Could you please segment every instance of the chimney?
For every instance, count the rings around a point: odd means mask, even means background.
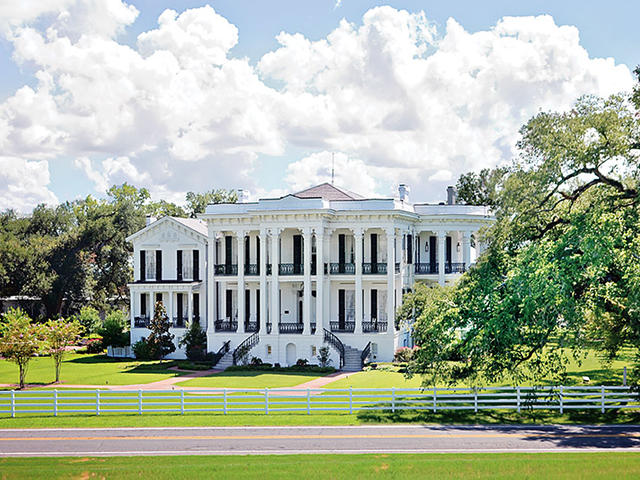
[[[238,189],[237,191],[238,203],[244,203],[248,202],[248,200],[250,193],[249,191],[242,189]]]
[[[154,216],[150,215],[146,215],[145,222],[145,226],[149,226],[152,223],[156,221],[156,219]]]
[[[399,198],[401,202],[409,202],[409,195],[410,189],[408,185],[404,184],[399,184],[398,188]]]
[[[448,186],[447,189],[447,204],[450,205],[455,205],[457,202],[457,193],[454,187],[452,186]]]

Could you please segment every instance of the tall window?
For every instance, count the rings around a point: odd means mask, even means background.
[[[154,251],[146,251],[145,258],[145,280],[156,280],[156,256]]]
[[[191,251],[184,251],[182,255],[182,276],[183,280],[193,280],[193,256]]]

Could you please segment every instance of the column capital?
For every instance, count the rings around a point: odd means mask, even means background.
[[[280,227],[271,227],[269,230],[269,234],[272,236],[281,236],[279,235],[283,232],[284,228]]]
[[[359,226],[355,227],[350,228],[350,229],[355,237],[362,237],[362,236],[364,233],[364,228]]]
[[[470,241],[472,233],[473,232],[468,231],[464,231],[462,232],[463,240],[466,241]]]
[[[303,236],[307,237],[310,236],[313,232],[313,231],[312,227],[308,226],[305,226],[300,229],[303,235]]]
[[[238,238],[244,238],[247,232],[248,231],[243,228],[235,230],[235,233]]]
[[[265,228],[261,228],[259,231],[259,235],[262,237],[267,236],[269,232],[269,229]]]
[[[438,230],[437,232],[436,230],[436,234],[438,238],[445,238],[446,236],[446,231],[442,230]]]
[[[316,236],[317,237],[323,237],[327,229],[326,230],[324,226],[320,226],[318,227],[314,227],[313,226],[312,231]]]
[[[385,234],[389,236],[395,236],[396,234],[396,228],[394,227],[384,227]]]

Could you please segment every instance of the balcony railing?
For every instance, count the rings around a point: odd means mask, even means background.
[[[362,263],[362,274],[387,274],[387,264],[379,262],[377,263]]]
[[[304,272],[303,264],[285,263],[279,263],[279,275],[302,275]]]
[[[215,323],[215,330],[218,331],[233,331],[233,332],[237,331],[238,325],[237,321],[221,320],[217,320]]]
[[[400,273],[400,263],[395,263],[395,273]]]
[[[362,326],[363,333],[382,332],[387,332],[387,321],[379,321],[373,320],[371,321],[363,321]]]
[[[272,331],[272,324],[271,322],[267,322],[266,327],[267,332],[269,335]]]
[[[256,332],[259,330],[259,326],[258,322],[245,322],[245,332]]]
[[[260,274],[260,268],[259,264],[245,264],[244,267],[244,274],[248,276],[255,276]]]
[[[436,263],[416,263],[414,267],[415,269],[415,273],[418,274],[437,274],[438,272],[438,264]]]
[[[279,323],[279,333],[300,334],[303,332],[304,325],[300,323]]]
[[[150,323],[150,318],[147,316],[137,316],[135,317],[134,318],[134,328],[148,328]]]
[[[184,317],[180,316],[174,316],[172,319],[172,327],[175,328],[186,328],[187,326],[187,318],[185,315]]]
[[[337,321],[331,321],[330,324],[331,331],[334,332],[351,333],[355,331],[355,321],[347,321],[343,322]]]
[[[235,276],[238,272],[238,268],[237,264],[219,264],[215,266],[215,275],[231,276]]]
[[[330,263],[329,274],[355,274],[355,263]]]
[[[452,263],[448,262],[450,263],[445,263],[445,274],[458,273],[464,273],[465,271],[465,264],[463,263]]]

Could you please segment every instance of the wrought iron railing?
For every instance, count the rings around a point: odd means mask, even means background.
[[[232,276],[237,275],[238,271],[238,267],[237,264],[219,264],[214,266],[215,275]]]
[[[138,316],[134,317],[134,327],[137,328],[148,328],[150,323],[150,318],[147,316]]]
[[[449,263],[445,263],[445,274],[458,273],[464,273],[465,271],[465,264],[463,263],[455,263],[447,262]]]
[[[362,327],[363,333],[382,332],[387,332],[387,321],[381,321],[373,320],[371,321],[362,321]]]
[[[395,273],[400,273],[400,263],[395,263]]]
[[[237,331],[238,324],[237,321],[223,320],[216,320],[214,326],[215,324],[215,330],[218,331]]]
[[[362,263],[362,274],[387,274],[387,264],[379,262],[377,263]]]
[[[186,322],[185,324],[186,317],[182,316],[174,316],[172,319],[172,327],[175,328],[186,328]]]
[[[248,355],[249,351],[259,343],[259,334],[260,333],[256,332],[243,341],[233,352],[233,365],[236,365],[244,359]]]
[[[370,356],[371,352],[371,342],[368,342],[368,343],[363,350],[361,354],[361,365],[363,368],[365,364],[368,357]]]
[[[219,350],[213,356],[212,362],[212,366],[215,367],[225,354],[229,352],[230,348],[230,340],[226,342],[225,342]]]
[[[303,264],[287,263],[279,263],[279,275],[302,275],[304,272]]]
[[[438,272],[438,264],[436,263],[416,263],[414,266],[416,275],[417,274],[437,274]]]
[[[339,321],[330,321],[330,327],[332,332],[352,333],[355,329],[355,321],[347,321],[343,322]]]
[[[303,331],[304,325],[300,323],[279,323],[279,333],[301,334]]]
[[[259,326],[258,322],[254,322],[248,321],[250,322],[245,322],[245,332],[256,332],[259,330]]]
[[[355,274],[355,263],[329,263],[329,274]]]
[[[259,264],[245,264],[244,267],[244,274],[250,276],[255,276],[260,274],[260,268]]]
[[[339,362],[339,370],[344,366],[345,350],[344,345],[338,337],[329,331],[323,328],[324,336],[323,340],[335,349],[336,349],[339,354],[340,359]]]
[[[271,275],[272,273],[272,264],[270,263],[266,265],[267,275]]]

